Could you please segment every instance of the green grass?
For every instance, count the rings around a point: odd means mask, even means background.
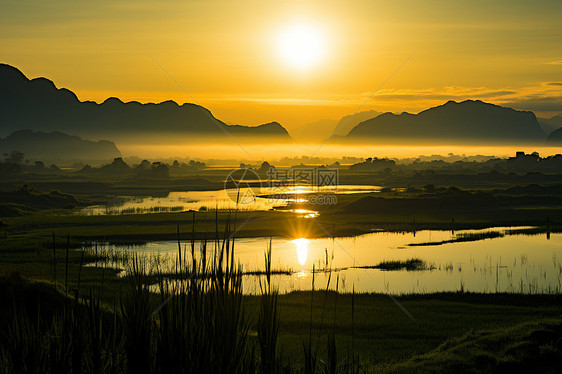
[[[450,336],[461,336],[471,330],[502,329],[541,317],[556,317],[562,315],[562,301],[558,295],[545,295],[527,296],[511,294],[480,295],[476,294],[446,294],[401,296],[396,298],[414,317],[416,321],[411,321],[388,296],[377,294],[350,295],[345,293],[337,295],[333,292],[315,291],[311,313],[311,292],[301,292],[277,296],[277,315],[279,319],[277,350],[280,362],[291,364],[298,368],[304,360],[302,344],[312,332],[312,348],[318,349],[318,357],[326,360],[330,331],[335,330],[334,339],[340,363],[349,358],[348,351],[352,343],[362,363],[371,367],[396,364],[417,355],[425,354],[447,341]],[[128,288],[126,280],[118,279],[114,270],[97,267],[80,267],[81,263],[96,261],[96,257],[78,250],[68,250],[68,264],[66,268],[66,235],[55,237],[56,272],[58,295],[64,294],[65,272],[68,280],[69,297],[74,296],[80,276],[80,298],[89,300],[89,289],[99,293],[101,310],[105,310],[111,319],[120,298]],[[27,284],[19,295],[27,295],[26,287],[33,294],[41,294],[41,300],[53,298],[53,259],[52,238],[39,239],[32,235],[23,234],[0,240],[0,276],[7,277],[15,271],[29,279],[41,279]],[[243,296],[243,302],[250,327],[249,334],[250,341],[257,342],[256,324],[263,306],[260,296]],[[149,299],[156,307],[162,296],[151,294]],[[70,238],[69,248],[79,242]],[[335,316],[333,305],[338,301]],[[355,310],[352,324],[352,306]],[[51,304],[60,304],[60,300]]]
[[[414,316],[415,321],[410,320],[389,297],[379,294],[360,294],[355,296],[355,346],[362,360],[374,365],[405,360],[413,355],[425,353],[435,348],[452,336],[460,336],[471,330],[503,328],[522,322],[534,320],[542,316],[556,317],[562,314],[562,303],[555,297],[539,296],[460,294],[442,294],[396,297],[397,301]],[[310,292],[298,292],[279,296],[280,334],[280,345],[288,357],[302,357],[301,345],[295,344],[307,336],[309,326]],[[336,324],[336,339],[340,352],[345,352],[352,340],[351,311],[351,294],[339,294]],[[313,320],[313,336],[325,340],[331,327],[333,316],[333,309],[324,307],[324,292],[318,291],[315,297]],[[258,297],[248,297],[250,315],[258,306]],[[334,293],[330,291],[326,305],[332,305],[335,297]]]
[[[311,317],[311,292],[300,292],[277,296],[279,324],[277,351],[281,360],[296,369],[303,360],[302,341],[306,340],[311,330],[313,347],[318,346],[318,356],[324,359],[327,353],[326,346],[332,326],[335,326],[335,339],[341,363],[345,358],[352,341],[361,362],[375,372],[385,369],[391,372],[419,369],[431,372],[432,365],[437,365],[433,372],[448,372],[455,360],[466,365],[478,365],[478,351],[490,351],[477,340],[488,335],[489,345],[496,350],[492,355],[505,358],[510,347],[524,346],[528,336],[520,333],[517,326],[528,323],[532,326],[537,326],[537,320],[561,322],[562,302],[558,296],[543,296],[464,294],[446,294],[401,296],[396,298],[414,317],[415,321],[410,320],[387,296],[378,294],[337,294],[333,292],[315,291]],[[8,293],[15,292],[20,303],[24,303],[29,315],[33,316],[39,299],[43,318],[61,312],[65,296],[45,283],[10,280],[4,278],[0,283],[2,299],[9,300]],[[255,328],[262,305],[261,296],[244,296],[243,301],[248,319],[250,341],[257,342],[257,332]],[[115,304],[108,302],[100,311],[105,325],[111,323]],[[0,314],[11,308],[11,302],[0,305]],[[514,361],[518,358],[515,354],[508,358],[490,362]],[[158,306],[160,297],[151,297],[154,307]],[[472,344],[476,347],[465,351],[467,345]],[[352,325],[352,303],[355,311]],[[337,302],[335,319],[333,305]],[[466,352],[470,352],[470,358],[466,358]],[[4,322],[10,320],[3,317]]]
[[[7,218],[3,220],[8,224],[7,232],[8,236],[30,235],[47,238],[53,231],[57,235],[64,235],[68,233],[75,238],[101,239],[105,238],[110,239],[152,240],[177,239],[177,225],[180,225],[180,236],[182,240],[190,239],[192,235],[191,225],[193,220],[193,213],[189,212],[181,213],[162,213],[130,215],[89,216],[44,214],[29,216]],[[326,236],[324,232],[309,219],[299,218],[291,213],[279,212],[237,212],[237,237],[274,236],[300,237],[304,235],[319,236]],[[216,237],[216,212],[196,212],[195,216],[196,222],[196,235],[199,239]],[[218,223],[223,226],[229,217],[228,213],[218,213]]]
[[[190,213],[174,213],[104,216],[76,216],[60,210],[46,210],[39,213],[1,219],[8,225],[0,238],[0,295],[1,331],[17,343],[0,349],[0,366],[21,353],[29,364],[56,363],[59,372],[67,372],[66,354],[87,356],[84,362],[92,372],[103,365],[119,373],[135,367],[138,372],[148,368],[171,372],[180,365],[197,369],[211,365],[218,371],[263,372],[285,369],[291,372],[315,366],[332,372],[337,366],[346,373],[363,366],[373,372],[444,371],[474,367],[490,370],[523,362],[526,366],[533,351],[546,363],[557,350],[543,341],[536,344],[530,336],[544,327],[537,320],[549,321],[552,330],[562,314],[562,302],[559,295],[475,294],[458,293],[398,296],[395,300],[413,316],[413,321],[388,296],[377,294],[338,294],[332,291],[299,292],[279,296],[269,285],[260,296],[243,296],[240,291],[242,274],[232,262],[228,271],[217,273],[218,268],[192,272],[186,258],[178,271],[166,280],[159,274],[148,277],[138,271],[121,280],[115,271],[101,266],[101,256],[79,250],[83,241],[106,240],[127,242],[159,239],[176,240],[186,241],[193,238],[213,240],[234,229],[228,225],[232,216],[200,211],[195,217]],[[259,236],[307,237],[358,234],[380,228],[411,231],[427,228],[451,229],[450,212],[423,211],[411,216],[409,211],[368,212],[360,214],[340,211],[341,205],[323,209],[316,225],[314,221],[283,212],[237,212],[237,237]],[[498,210],[486,215],[462,212],[455,216],[455,229],[537,222],[544,218],[544,208]],[[428,268],[421,260],[413,259],[403,262],[388,261],[377,265],[388,270]],[[530,234],[558,230],[552,218],[547,227],[524,231]],[[159,292],[148,293],[147,281],[159,278]],[[76,351],[76,336],[82,337],[85,352]],[[341,204],[361,197],[344,196]],[[465,240],[482,239],[482,236],[467,236]],[[98,261],[100,266],[82,266]],[[50,347],[47,353],[39,347]]]
[[[559,230],[562,223],[562,209],[553,209],[562,205],[562,199],[556,196],[506,195],[508,190],[482,190],[466,191],[450,188],[437,193],[416,192],[343,194],[337,196],[337,205],[298,204],[298,208],[319,210],[320,216],[314,219],[305,219],[288,212],[238,212],[238,237],[273,236],[291,237],[350,236],[382,229],[390,231],[413,231],[427,229],[457,230],[498,226],[540,226],[545,231],[547,224],[552,231]],[[17,209],[22,215],[11,217],[3,217],[1,221],[8,225],[4,230],[11,236],[30,235],[46,238],[54,232],[57,236],[69,234],[77,238],[123,240],[163,240],[176,238],[176,224],[182,226],[191,223],[193,213],[172,211],[102,216],[83,216],[67,209],[48,209],[49,205],[41,205],[43,210],[35,211],[39,206],[33,208],[18,204]],[[15,193],[25,201],[70,199],[87,203],[109,201],[119,195],[118,188],[113,195],[97,196],[90,193],[73,196],[35,193]],[[197,226],[196,233],[202,238],[215,236],[215,211],[196,212]],[[156,190],[168,184],[168,188],[179,187],[177,180],[154,182]],[[182,240],[190,238],[191,230],[181,229]],[[218,222],[223,225],[228,214],[219,213]],[[193,187],[182,186],[187,190],[198,189]],[[10,199],[14,193],[4,192]],[[61,187],[53,181],[55,187]],[[175,207],[168,210],[180,209]]]
[[[543,373],[555,373],[559,372],[562,359],[562,319],[543,318],[537,321],[526,322],[518,324],[512,327],[471,331],[457,337],[452,337],[435,349],[427,353],[415,356],[403,362],[389,365],[378,365],[375,371],[383,373],[426,373],[467,372]]]
[[[50,292],[51,296],[63,300],[49,302],[51,313],[44,313],[40,299],[21,297],[27,293],[39,293],[36,283],[24,282],[17,273],[0,280],[0,295],[5,302],[0,309],[0,335],[8,338],[0,341],[0,370],[8,372],[40,372],[63,373],[77,372],[144,373],[195,372],[209,371],[219,373],[246,373],[255,362],[247,337],[249,325],[243,302],[241,268],[234,263],[234,247],[229,224],[227,224],[221,246],[206,260],[203,255],[201,262],[191,264],[191,259],[179,257],[176,273],[181,279],[179,283],[160,277],[156,294],[150,294],[146,264],[133,258],[131,271],[121,282],[118,295],[106,295],[104,268],[98,282],[88,287],[83,283],[71,299],[73,284],[68,284],[69,274],[80,285],[83,257],[81,252],[77,275],[67,272],[75,256],[70,256],[69,240],[64,250],[64,280],[58,277],[56,236],[53,239],[51,267],[54,290]],[[113,298],[113,308],[109,307],[108,298]],[[109,318],[104,312],[110,310]],[[192,244],[192,259],[195,248]]]
[[[180,225],[180,236],[182,240],[192,239],[191,225],[194,213],[162,213],[100,216],[81,216],[49,211],[44,213],[1,219],[6,224],[5,235],[9,238],[34,238],[47,241],[54,231],[56,236],[67,236],[82,240],[103,240],[127,242],[134,242],[154,240],[177,240],[177,225]],[[414,231],[428,229],[451,230],[450,216],[440,218],[426,214],[396,216],[329,212],[321,213],[320,217],[314,219],[302,218],[288,212],[237,212],[237,237],[269,237],[274,236],[291,238],[306,237],[353,236],[378,230],[395,231]],[[544,224],[545,212],[537,212],[535,219],[531,213],[528,219],[513,217],[507,220],[508,212],[505,217],[481,216],[464,218],[456,215],[454,230],[478,229],[496,226],[525,225],[538,225],[533,233],[548,231]],[[216,212],[195,212],[196,226],[195,239],[214,238],[216,234]],[[228,216],[226,213],[218,213],[218,224],[224,225]],[[548,228],[552,232],[560,232],[562,226],[554,223]]]

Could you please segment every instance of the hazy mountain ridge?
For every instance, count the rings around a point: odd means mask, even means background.
[[[113,142],[106,140],[95,141],[85,140],[77,136],[73,136],[59,132],[55,132],[47,133],[38,131],[26,130],[20,130],[13,133],[5,138],[0,138],[0,153],[9,153],[13,151],[19,151],[24,153],[27,159],[48,161],[53,162],[60,160],[106,160],[121,156],[121,152]]]
[[[279,123],[273,122],[255,127],[228,125],[214,117],[208,109],[195,104],[187,103],[180,105],[172,101],[142,104],[135,101],[125,103],[117,98],[111,97],[100,104],[90,101],[81,102],[73,92],[65,88],[58,89],[53,82],[45,78],[37,78],[30,80],[17,68],[4,64],[0,64],[0,109],[1,135],[6,135],[14,131],[31,128],[35,130],[52,131],[63,131],[79,135],[113,137],[112,134],[133,132],[138,133],[171,133],[181,135],[221,135],[226,137],[221,127],[236,136],[263,136],[271,138],[291,139],[288,133]]]
[[[545,133],[550,135],[551,134],[555,131],[561,128],[562,128],[562,114],[558,115],[548,119],[544,118],[537,118],[538,121],[541,126],[545,132]]]
[[[290,130],[290,133],[293,138],[301,142],[316,141],[329,137],[337,125],[337,120],[327,119],[322,119],[296,127]]]
[[[552,131],[547,138],[547,143],[551,145],[555,144],[558,145],[562,144],[562,127],[561,127],[556,130]]]
[[[352,129],[360,123],[364,121],[376,117],[382,113],[370,109],[370,111],[364,111],[345,116],[338,120],[325,119],[306,124],[293,129],[290,132],[295,139],[303,141],[316,141],[323,140],[331,136],[345,136]]]
[[[495,143],[519,141],[541,143],[545,140],[546,136],[533,113],[529,111],[520,111],[483,102],[479,100],[468,100],[461,102],[450,101],[442,105],[428,109],[417,114],[413,114],[405,112],[399,115],[385,113],[361,123],[351,130],[346,139],[363,138],[397,139],[401,141],[410,140],[422,140],[428,142],[459,141],[464,142],[468,141],[491,142]]]
[[[332,135],[337,136],[348,135],[350,131],[354,128],[360,123],[376,117],[384,113],[371,110],[369,111],[364,111],[345,116],[341,118]]]

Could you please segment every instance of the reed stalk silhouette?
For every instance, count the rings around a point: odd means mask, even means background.
[[[205,238],[199,241],[191,240],[185,245],[181,242],[180,227],[176,226],[178,249],[174,274],[163,272],[158,262],[152,265],[138,255],[121,256],[93,246],[94,255],[86,257],[102,268],[97,283],[91,284],[91,272],[84,273],[86,249],[80,251],[78,268],[71,268],[71,257],[78,261],[77,256],[70,256],[69,235],[65,249],[64,286],[56,282],[56,239],[53,234],[52,272],[54,287],[48,283],[38,287],[49,296],[38,303],[36,310],[11,297],[12,306],[8,323],[0,324],[0,373],[152,373],[291,373],[296,372],[317,373],[320,369],[326,373],[341,372],[336,349],[336,327],[337,285],[334,303],[334,321],[326,343],[327,355],[323,366],[319,364],[318,354],[321,336],[314,333],[316,267],[312,268],[312,284],[308,338],[303,344],[305,360],[302,366],[284,363],[279,353],[280,318],[278,300],[279,292],[272,279],[272,245],[270,240],[264,255],[264,271],[261,275],[257,320],[251,320],[246,308],[246,298],[243,294],[243,269],[236,261],[234,226],[229,215],[221,235],[213,239],[214,247]],[[105,267],[109,261],[106,256],[129,265],[116,297],[104,295]],[[322,326],[329,293],[331,274],[328,280],[320,324]],[[194,214],[191,232],[194,239],[196,230]],[[248,332],[255,326],[256,339]]]
[[[261,293],[259,314],[256,328],[257,332],[260,351],[260,369],[262,373],[275,373],[279,371],[277,366],[276,349],[279,330],[279,316],[277,303],[278,299],[278,291],[272,286],[271,275],[271,261],[272,245],[271,238],[265,256],[265,271],[266,281],[263,285],[260,278],[260,287]]]

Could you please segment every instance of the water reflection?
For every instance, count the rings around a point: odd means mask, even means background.
[[[296,247],[296,251],[298,260],[301,266],[304,266],[306,262],[308,254],[308,250],[309,240],[305,238],[300,238],[292,241],[292,242]]]
[[[314,218],[319,216],[319,212],[318,211],[302,209],[292,209],[289,211],[291,211],[299,215],[304,218]]]
[[[165,197],[121,197],[119,202],[114,204],[91,206],[81,209],[77,214],[88,215],[134,214],[165,212],[177,212],[193,210],[212,210],[216,209],[227,210],[266,211],[286,206],[290,203],[302,203],[307,201],[308,197],[315,193],[352,194],[356,193],[377,192],[381,190],[381,186],[359,185],[345,185],[337,186],[337,190],[330,189],[325,186],[316,187],[296,185],[283,187],[260,187],[260,195],[256,196],[254,189],[244,188],[238,189],[227,189],[208,191],[179,191],[171,192]],[[238,196],[250,196],[246,204],[236,204],[236,198]]]
[[[382,292],[381,285],[392,293],[421,293],[447,291],[545,293],[562,292],[562,234],[552,233],[548,241],[545,235],[507,235],[506,228],[494,228],[485,230],[457,230],[453,236],[450,231],[417,231],[415,238],[412,233],[398,233],[380,232],[345,238],[292,239],[272,238],[272,269],[286,272],[272,277],[281,292],[310,289],[313,265],[318,271],[315,278],[318,286],[327,283],[330,273],[324,272],[326,253],[334,254],[329,267],[340,275],[340,290],[348,292],[354,285],[357,292]],[[173,271],[177,252],[177,242],[153,242],[137,247],[107,246],[107,250],[122,251],[130,256],[135,253],[144,257],[151,263],[158,262],[161,270]],[[263,270],[263,255],[270,238],[246,238],[236,240],[236,258],[247,272]],[[372,266],[385,261],[404,261],[413,258],[419,258],[429,265],[425,271],[383,271],[379,269],[353,267],[357,264]],[[505,236],[493,237],[473,242],[450,242],[440,245],[408,246],[414,243],[449,241],[460,235],[481,234],[488,231],[505,232]],[[259,276],[247,276],[244,281],[245,293],[259,292]],[[331,288],[336,288],[332,276]]]

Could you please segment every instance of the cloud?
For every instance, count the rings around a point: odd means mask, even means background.
[[[538,111],[562,111],[562,97],[558,96],[544,96],[542,97],[526,97],[503,103],[503,105],[523,110]]]
[[[424,99],[447,100],[463,100],[477,98],[488,98],[501,97],[509,95],[514,95],[518,93],[518,91],[511,89],[492,89],[484,87],[471,87],[449,86],[448,87],[423,89],[392,89],[382,90],[374,95],[375,99],[394,99],[409,100]],[[372,93],[366,93],[370,95]]]
[[[365,92],[354,95],[353,94],[339,95],[335,94],[324,97],[298,98],[273,98],[248,94],[237,97],[222,97],[206,98],[205,102],[242,103],[251,103],[265,105],[292,106],[309,106],[313,107],[328,106],[335,106],[346,107],[353,110],[360,106],[365,105],[365,109],[372,109],[382,112],[390,111],[397,113],[405,111],[416,113],[434,106],[441,105],[448,101],[480,100],[520,110],[527,110],[541,112],[551,112],[562,111],[562,82],[538,82],[533,85],[518,88],[510,87],[502,87],[496,88],[480,87],[449,86],[437,88],[411,89],[384,89],[377,92]]]
[[[553,65],[562,65],[562,60],[558,60],[560,61],[551,61],[546,63],[546,64]]]
[[[395,111],[409,110],[414,112],[423,110],[433,106],[442,104],[449,100],[462,101],[470,99],[475,100],[480,100],[520,110],[543,111],[562,111],[562,83],[556,82],[540,82],[533,85],[515,89],[511,87],[497,88],[451,86],[439,88],[417,89],[390,89],[382,90],[373,97],[372,103],[378,108]]]

